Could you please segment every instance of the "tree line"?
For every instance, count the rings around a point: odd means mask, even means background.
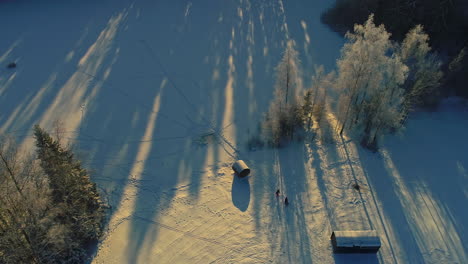
[[[441,60],[432,50],[429,44],[429,36],[420,25],[413,27],[405,36],[401,43],[391,40],[391,35],[383,25],[376,26],[373,14],[361,25],[355,25],[353,31],[345,34],[347,41],[341,51],[341,56],[337,61],[337,71],[326,73],[322,67],[316,67],[312,78],[313,82],[310,88],[302,87],[300,64],[294,42],[290,40],[276,69],[276,78],[274,98],[260,127],[263,142],[258,138],[251,139],[248,143],[249,148],[265,145],[280,147],[295,139],[300,139],[306,131],[322,130],[322,135],[335,132],[340,135],[347,131],[357,137],[364,146],[376,150],[379,138],[387,133],[397,131],[403,127],[409,114],[439,87],[443,77]],[[323,117],[330,113],[336,117],[336,124],[331,125]],[[330,96],[331,91],[335,96]]]
[[[34,133],[36,148],[36,155],[21,152],[13,139],[3,135],[0,140],[0,263],[83,263],[89,259],[89,250],[101,236],[103,232],[105,213],[105,207],[98,192],[95,184],[91,181],[89,173],[82,166],[69,147],[64,147],[58,139],[54,139],[39,126],[34,126]]]

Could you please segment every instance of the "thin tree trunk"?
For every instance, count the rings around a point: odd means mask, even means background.
[[[289,84],[290,65],[289,50],[287,50],[287,74],[286,78],[287,76],[286,83],[286,93],[285,104],[287,107],[288,102],[288,98]]]
[[[350,112],[351,102],[348,106],[345,116],[343,123],[341,127],[341,129],[339,133],[341,135],[343,134],[344,128],[346,124],[348,118],[349,110]]]
[[[359,98],[357,95],[356,98],[355,105],[358,105],[358,110],[353,123],[351,124],[356,124],[358,122],[360,114],[361,114],[362,106],[363,101],[364,103],[365,98],[367,95],[367,90],[369,86],[369,77],[365,87],[362,98],[359,104],[358,104],[358,100]]]
[[[351,95],[350,99],[343,123],[339,134],[342,135],[347,121],[350,110],[352,103],[353,100],[355,100],[357,85],[358,82],[361,77],[362,73],[361,74],[362,68],[361,66],[359,69],[358,75],[356,78],[356,80],[354,86],[350,91],[351,91]]]
[[[317,97],[318,97],[318,91],[319,87],[316,87],[313,101],[312,100],[311,113],[309,117],[308,127],[310,127],[311,124],[310,124],[312,120],[312,114],[314,111],[314,109]]]
[[[0,152],[0,157],[4,164],[8,172],[8,173],[12,180],[18,192],[23,199],[24,197],[20,187],[19,188],[19,184],[16,179],[12,170],[12,167],[11,169],[8,162],[5,158],[2,152]]]

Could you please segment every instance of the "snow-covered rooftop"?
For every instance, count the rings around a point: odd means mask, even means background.
[[[368,230],[364,231],[334,231],[335,238],[337,247],[380,247],[381,245],[380,238],[375,230]]]

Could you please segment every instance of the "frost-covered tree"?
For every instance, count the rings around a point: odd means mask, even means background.
[[[103,209],[94,184],[90,181],[87,173],[80,165],[79,161],[73,158],[71,151],[61,147],[57,140],[52,139],[45,131],[36,126],[35,132],[38,148],[39,159],[20,151],[12,138],[0,136],[0,263],[84,263],[88,261],[87,250],[91,243],[99,237],[102,232]]]
[[[341,58],[337,61],[338,73],[336,85],[341,95],[339,99],[339,119],[341,123],[340,133],[341,135],[346,127],[351,128],[359,122],[359,118],[362,112],[363,104],[368,97],[368,91],[377,90],[383,78],[383,74],[381,67],[387,62],[388,58],[386,54],[391,50],[392,46],[389,39],[390,35],[385,29],[383,25],[377,27],[373,21],[373,15],[371,15],[364,25],[355,25],[354,29],[354,33],[349,32],[345,35],[348,41],[341,50]]]
[[[390,40],[390,35],[385,29],[383,25],[375,26],[372,14],[363,25],[355,25],[353,34],[349,32],[345,35],[349,41],[343,46],[341,58],[337,61],[338,67],[338,73],[336,81],[336,87],[340,94],[338,105],[338,116],[341,126],[338,131],[341,135],[345,129],[355,129],[363,136],[366,142],[374,142],[378,134],[386,128],[394,126],[394,120],[401,120],[401,86],[406,78],[408,69],[394,50],[394,46]]]
[[[369,98],[364,104],[365,109],[363,142],[367,146],[376,146],[377,138],[384,132],[399,128],[404,115],[402,108],[404,100],[404,90],[401,88],[407,76],[408,68],[402,62],[398,55],[394,55],[389,58],[383,72],[383,78],[380,86],[376,90],[370,91]]]
[[[332,89],[334,80],[334,72],[326,74],[323,66],[316,66],[314,74],[312,77],[312,84],[310,88],[306,90],[304,97],[304,101],[302,106],[303,110],[303,115],[308,128],[311,126],[313,120],[320,121],[321,117],[325,111],[325,107],[327,99],[327,91]]]
[[[270,105],[268,112],[263,123],[262,129],[265,137],[270,145],[277,146],[293,138],[295,129],[302,126],[302,111],[299,98],[302,91],[302,82],[300,76],[300,63],[298,57],[298,53],[295,49],[294,41],[288,41],[287,45],[284,52],[281,60],[276,68],[276,77],[274,98]]]
[[[0,141],[0,263],[39,263],[44,260],[45,250],[47,246],[46,231],[48,225],[47,220],[49,200],[49,190],[47,181],[37,162],[30,156],[20,153],[14,141],[10,138],[1,136]]]
[[[435,91],[435,88],[440,85],[441,77],[442,79],[441,63],[436,55],[431,53],[431,49],[429,45],[429,37],[423,30],[422,25],[418,25],[409,31],[398,49],[398,53],[402,60],[409,68],[409,73],[404,85],[405,93],[404,107],[405,117],[411,109],[418,104],[427,101],[427,97],[431,92]]]
[[[278,100],[281,105],[286,107],[288,106],[297,104],[302,88],[302,84],[300,76],[300,62],[298,58],[298,53],[295,48],[295,42],[291,40],[287,42],[287,44],[281,60],[277,66],[276,69],[275,96],[278,97]]]

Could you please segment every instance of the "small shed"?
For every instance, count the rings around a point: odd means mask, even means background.
[[[380,238],[375,230],[367,230],[363,231],[333,231],[331,236],[331,240],[333,247],[334,253],[377,253],[381,245]]]
[[[244,161],[240,160],[238,160],[232,165],[232,169],[241,177],[245,177],[249,175],[250,174],[250,170],[247,165],[246,165]]]

